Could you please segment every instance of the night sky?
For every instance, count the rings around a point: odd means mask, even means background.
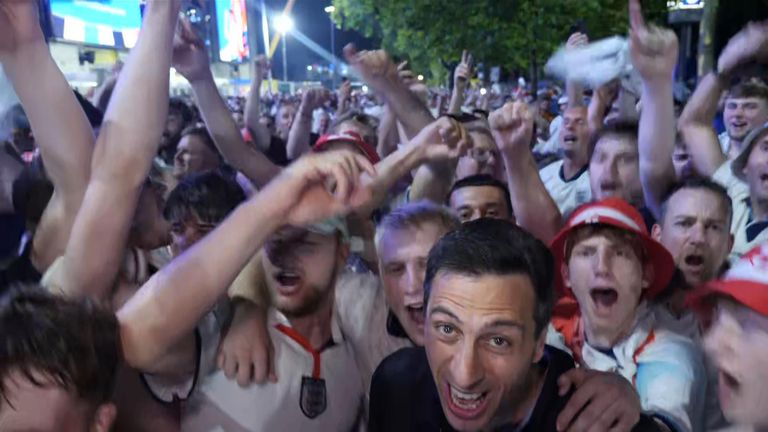
[[[325,49],[331,52],[330,17],[323,9],[331,4],[331,0],[296,0],[291,15],[294,21],[296,29],[300,30],[306,36]],[[289,36],[287,42],[288,76],[290,80],[304,80],[307,76],[306,66],[312,64],[323,64],[327,66],[327,62],[295,39]],[[342,58],[342,48],[348,43],[353,42],[361,49],[368,49],[375,48],[372,41],[353,31],[344,31],[337,28],[335,34],[336,56]],[[273,58],[273,72],[277,77],[282,77],[282,52],[279,45]],[[265,0],[267,8],[280,13],[286,4],[286,0]],[[259,39],[258,53],[264,53],[261,25],[260,19],[255,29]],[[257,5],[260,0],[254,0]]]

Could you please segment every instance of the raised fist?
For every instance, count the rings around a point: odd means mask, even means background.
[[[314,87],[306,90],[302,96],[302,100],[301,104],[303,109],[308,110],[309,113],[322,106],[331,98],[331,94],[329,90],[321,87]]]
[[[516,148],[528,147],[531,143],[533,131],[534,117],[527,104],[520,102],[509,102],[500,108],[492,112],[489,117],[489,122],[491,130],[497,145],[501,150],[505,150]]]
[[[420,131],[411,141],[412,145],[424,146],[426,161],[448,160],[452,160],[462,156],[472,147],[472,141],[470,136],[461,123],[449,117],[441,117]]]
[[[375,88],[387,83],[388,82],[395,82],[398,78],[398,71],[396,66],[386,52],[382,50],[364,51],[358,52],[353,44],[348,44],[344,49],[345,58],[349,64],[361,77],[364,81]]]

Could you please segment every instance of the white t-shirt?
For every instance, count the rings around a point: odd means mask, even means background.
[[[588,166],[586,166],[573,178],[567,181],[563,178],[563,159],[550,164],[539,171],[540,176],[545,187],[557,205],[564,219],[568,217],[576,208],[585,203],[591,201],[591,191],[589,180]]]
[[[377,276],[370,274],[345,274],[345,283],[337,284],[336,291],[336,309],[342,334],[352,347],[359,367],[366,396],[369,392],[371,379],[375,370],[384,358],[402,348],[414,346],[410,339],[398,337],[389,334],[387,328],[387,321],[389,310],[385,299],[384,290]]]
[[[657,321],[654,310],[643,303],[639,306],[637,319],[631,334],[617,345],[608,353],[595,349],[585,342],[581,351],[583,366],[596,370],[617,373],[632,382],[639,395],[643,411],[662,417],[666,422],[675,425],[677,431],[699,431],[703,429],[707,387],[707,374],[701,349],[691,339],[666,328]],[[557,346],[563,346],[561,334],[547,334],[547,343],[553,342]],[[553,326],[549,326],[548,333],[555,331]]]
[[[227,378],[221,370],[213,370],[201,381],[200,388],[183,408],[182,419],[182,431],[195,432],[234,431],[298,431],[303,430],[350,431],[358,428],[362,419],[364,396],[360,380],[349,378],[359,376],[350,346],[344,341],[335,318],[332,323],[333,343],[320,351],[317,366],[312,354],[293,338],[276,327],[280,325],[290,327],[288,320],[273,308],[269,314],[269,330],[275,350],[275,362],[278,382],[242,388],[235,382]]]
[[[731,232],[734,237],[734,242],[729,259],[733,263],[742,255],[759,244],[768,241],[768,229],[764,229],[752,239],[748,239],[747,232],[748,228],[759,221],[750,220],[752,217],[749,188],[747,184],[734,175],[731,168],[732,161],[727,161],[720,166],[713,175],[712,179],[726,188],[732,200],[733,208],[733,219],[731,227]]]
[[[730,147],[730,138],[727,132],[727,131],[718,135],[718,138],[720,145],[723,154],[728,155]]]

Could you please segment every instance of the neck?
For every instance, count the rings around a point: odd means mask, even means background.
[[[565,178],[569,180],[573,178],[588,162],[585,155],[577,154],[570,155],[565,155],[563,162],[563,173]]]
[[[490,424],[488,430],[496,430],[500,425],[509,424],[520,426],[525,421],[527,416],[534,408],[540,396],[546,373],[546,369],[534,364],[531,370],[531,375],[530,380],[526,388],[531,389],[524,395],[519,396],[511,400],[512,407],[509,411],[502,407],[503,414],[497,417],[497,419]]]
[[[768,219],[768,200],[764,199],[752,199],[751,201],[753,220],[758,221],[763,221]]]
[[[730,138],[730,140],[728,150],[728,159],[732,160],[734,159],[740,154],[742,146],[742,141],[740,140],[736,140],[732,138]]]
[[[288,320],[292,328],[305,338],[313,348],[318,349],[324,346],[332,337],[331,323],[333,311],[333,295],[331,294],[321,301],[317,308],[311,313],[300,316],[287,316]]]
[[[600,328],[594,328],[589,322],[585,320],[584,327],[586,342],[595,349],[610,349],[616,345],[630,334],[636,317],[636,312],[628,316],[625,321],[614,327]]]

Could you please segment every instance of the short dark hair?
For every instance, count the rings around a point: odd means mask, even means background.
[[[630,137],[636,142],[638,140],[639,124],[635,121],[623,119],[618,119],[616,120],[612,120],[607,123],[599,130],[590,137],[589,155],[591,160],[597,143],[604,138],[609,136]]]
[[[220,162],[223,162],[223,159],[212,138],[204,124],[198,123],[189,126],[183,129],[179,137],[182,138],[189,135],[193,135],[199,137],[203,142],[207,148],[219,158]]]
[[[193,111],[185,101],[181,99],[176,97],[172,97],[169,101],[169,111],[175,111],[179,113],[182,118],[183,123],[186,125],[194,120],[194,115]]]
[[[737,84],[730,88],[728,92],[727,98],[758,98],[763,100],[768,104],[768,86],[752,81],[745,81]]]
[[[466,177],[459,180],[454,183],[446,198],[446,205],[450,206],[450,202],[452,195],[456,190],[467,187],[479,187],[486,186],[495,187],[501,190],[503,194],[509,215],[512,216],[514,212],[508,187],[502,182],[490,175],[486,174],[478,174]]]
[[[212,170],[200,173],[196,173],[182,179],[169,195],[163,211],[163,217],[170,222],[183,221],[193,214],[199,218],[201,222],[215,225],[219,223],[236,207],[245,200],[245,195],[242,189],[235,180]]]
[[[29,165],[25,166],[21,172],[12,183],[12,199],[14,210],[19,214],[23,215],[26,222],[36,225],[40,222],[42,215],[50,200],[54,191],[54,185],[47,175],[41,158],[37,158]]]
[[[553,258],[547,246],[532,235],[515,224],[504,220],[483,218],[463,224],[460,228],[450,232],[440,239],[429,253],[424,284],[424,305],[428,304],[432,284],[439,271],[464,275],[477,276],[489,274],[496,275],[523,274],[529,277],[536,296],[536,306],[533,314],[536,325],[535,334],[540,335],[550,321],[554,300],[553,284],[555,271]]]
[[[732,218],[732,209],[733,207],[732,200],[727,191],[723,186],[707,178],[690,178],[677,183],[669,190],[662,201],[660,212],[660,216],[659,223],[663,225],[664,218],[668,209],[669,200],[679,191],[685,189],[690,189],[705,190],[717,195],[726,208],[728,217],[727,223],[729,228]]]
[[[9,400],[8,389],[4,383],[11,373],[18,372],[35,385],[42,386],[53,384],[94,405],[98,405],[109,401],[112,393],[120,354],[119,326],[115,313],[99,306],[89,299],[70,299],[52,294],[37,286],[16,286],[0,298],[0,406]]]

